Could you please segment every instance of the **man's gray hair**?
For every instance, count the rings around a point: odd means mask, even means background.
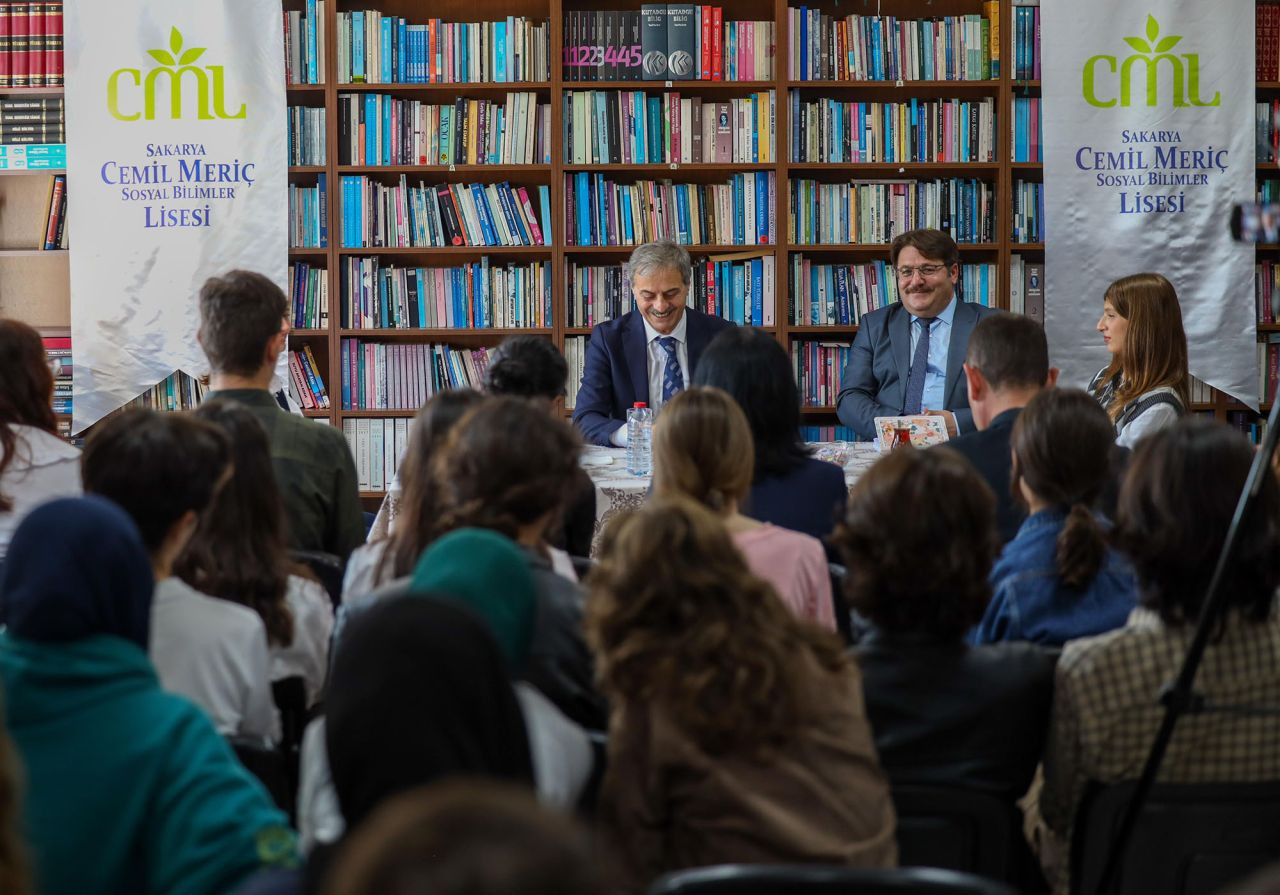
[[[675,270],[680,274],[683,284],[687,286],[691,283],[692,268],[689,255],[685,248],[671,241],[655,241],[638,246],[632,253],[629,260],[629,267],[632,277],[650,275],[660,270]]]

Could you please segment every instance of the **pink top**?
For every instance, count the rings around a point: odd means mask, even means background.
[[[745,557],[752,572],[772,584],[783,602],[798,616],[830,630],[836,630],[828,565],[822,544],[813,536],[768,524],[759,527],[734,533],[733,540]]]

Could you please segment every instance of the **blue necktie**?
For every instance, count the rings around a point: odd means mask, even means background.
[[[933,319],[917,318],[916,322],[921,325],[921,333],[912,359],[906,387],[903,415],[915,415],[921,413],[926,370],[929,351],[930,331]]]
[[[677,340],[673,337],[658,337],[657,342],[666,353],[662,387],[662,398],[663,404],[685,388],[683,378],[677,355]]]

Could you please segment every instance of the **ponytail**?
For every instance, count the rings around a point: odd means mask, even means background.
[[[1104,533],[1087,504],[1077,502],[1071,506],[1064,525],[1056,540],[1056,560],[1057,572],[1063,584],[1070,588],[1082,590],[1091,584],[1101,568],[1106,552],[1106,543]]]

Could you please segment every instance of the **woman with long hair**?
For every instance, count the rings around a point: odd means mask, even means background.
[[[832,630],[836,628],[829,572],[822,544],[812,536],[748,517],[740,509],[750,490],[754,465],[752,435],[740,406],[726,393],[716,388],[691,388],[682,392],[665,404],[653,433],[654,491],[657,495],[681,495],[696,500],[720,516],[752,571],[772,584],[777,594],[796,615]]]
[[[81,494],[79,451],[58,437],[56,419],[52,406],[54,380],[40,335],[29,326],[16,320],[0,319],[0,564],[4,560],[10,538],[23,517],[37,504],[56,497]]]
[[[297,676],[304,680],[309,705],[317,699],[324,683],[333,621],[331,602],[320,584],[290,556],[283,505],[274,474],[266,432],[253,413],[237,402],[215,398],[202,404],[193,414],[225,431],[232,449],[232,471],[174,568],[175,574],[198,591],[252,608],[261,617],[267,633],[272,681]]]
[[[686,497],[660,495],[641,508],[615,520],[605,532],[599,563],[588,576],[587,632],[611,706],[608,766],[601,790],[599,817],[617,848],[629,887],[640,890],[662,872],[693,866],[741,862],[803,863],[820,862],[877,867],[895,863],[894,814],[886,778],[878,762],[864,709],[859,673],[834,635],[798,620],[776,597],[771,586],[750,572],[717,515]]]
[[[994,592],[981,621],[971,634],[970,642],[981,643],[1003,640],[1025,640],[1051,646],[1120,627],[1136,604],[1136,588],[1132,569],[1125,557],[1107,545],[1107,522],[1096,514],[1096,501],[1110,480],[1113,430],[1107,415],[1089,395],[1077,389],[1049,388],[1037,393],[1019,414],[1011,434],[1013,491],[1029,513],[993,567],[990,577]]]
[[[1131,448],[1142,436],[1171,425],[1190,408],[1187,342],[1179,302],[1173,285],[1159,273],[1141,273],[1116,279],[1105,291],[1103,313],[1097,325],[1111,356],[1111,362],[1096,374],[1087,389],[1108,413],[1114,425],[1118,445]]]

